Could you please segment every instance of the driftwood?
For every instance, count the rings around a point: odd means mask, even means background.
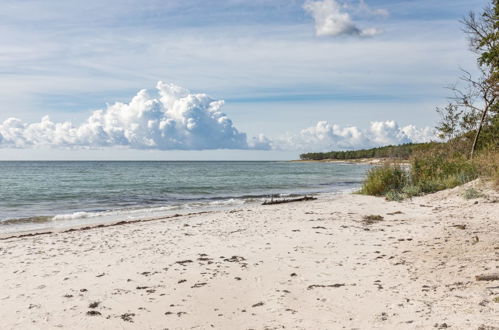
[[[311,200],[315,200],[318,198],[306,196],[305,197],[286,199],[275,200],[271,199],[270,201],[265,201],[261,204],[264,205],[270,205],[287,203],[294,202],[307,201]]]
[[[494,273],[496,274],[480,275],[475,276],[476,280],[479,281],[492,281],[499,280],[499,273]]]

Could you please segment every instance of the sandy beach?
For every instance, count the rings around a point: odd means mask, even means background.
[[[0,240],[0,316],[2,329],[282,329],[499,329],[499,280],[477,281],[476,275],[499,274],[499,194],[486,185],[476,181],[465,186],[402,202],[388,202],[381,198],[347,194],[320,198],[314,201],[264,206],[256,205],[221,211],[106,227]],[[463,198],[464,190],[472,184],[486,195],[469,201]]]

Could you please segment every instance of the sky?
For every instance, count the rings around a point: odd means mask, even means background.
[[[459,21],[471,10],[479,12],[488,2],[480,0],[350,0],[181,0],[110,0],[106,1],[0,0],[0,160],[258,160],[295,159],[303,152],[358,149],[390,144],[435,140],[434,126],[439,120],[434,108],[446,106],[450,92],[445,87],[456,82],[462,68],[476,72],[475,55],[470,52]]]

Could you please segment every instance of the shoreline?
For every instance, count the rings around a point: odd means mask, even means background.
[[[333,163],[356,164],[369,164],[374,165],[390,163],[407,164],[411,163],[408,159],[387,158],[360,158],[356,159],[333,159],[311,160],[293,160],[289,162],[304,163],[316,163],[314,162],[323,163]]]
[[[10,233],[4,234],[0,234],[0,241],[18,238],[32,237],[36,236],[54,234],[61,234],[73,232],[78,231],[84,231],[91,230],[99,228],[104,228],[125,225],[155,221],[171,219],[179,217],[205,214],[214,212],[218,211],[200,211],[196,212],[193,212],[181,214],[177,213],[176,214],[152,218],[135,219],[125,220],[119,220],[110,222],[85,225],[78,225],[68,226],[67,228],[59,229],[56,228],[47,230],[29,230]]]
[[[230,210],[244,207],[257,206],[276,198],[291,198],[295,197],[300,198],[307,196],[332,196],[350,193],[359,188],[338,189],[329,191],[297,192],[263,195],[252,195],[232,196],[224,198],[213,199],[209,202],[192,202],[181,205],[166,206],[162,205],[147,208],[119,209],[99,212],[81,211],[64,214],[70,217],[58,219],[61,215],[51,216],[41,216],[48,219],[41,222],[38,221],[30,222],[28,218],[12,219],[0,224],[0,241],[10,237],[39,235],[48,232],[66,232],[75,229],[90,227],[106,227],[115,225],[121,222],[133,223],[164,219],[173,217]],[[70,216],[81,213],[86,214],[90,215],[74,218]]]
[[[499,327],[499,304],[493,301],[499,294],[498,281],[476,281],[475,276],[499,272],[499,224],[499,193],[476,181],[464,186],[398,203],[374,197],[350,194],[322,197],[317,200],[277,205],[244,205],[234,209],[143,221],[0,240],[0,293],[2,325],[5,329],[24,328],[69,328],[84,329],[107,328],[158,328],[183,329],[188,328],[247,329],[278,328],[311,329],[334,328],[426,329],[431,328],[476,329],[481,326]],[[479,189],[487,196],[466,201],[461,195],[470,185]],[[382,220],[365,220],[369,215],[380,215]]]
[[[337,196],[350,193],[349,189],[348,191],[343,191],[323,193],[319,193],[304,195],[294,200],[279,202],[277,200],[267,199],[257,202],[248,203],[242,205],[220,206],[210,209],[201,207],[197,211],[184,213],[173,213],[151,218],[135,218],[124,220],[118,220],[102,222],[95,222],[84,224],[72,224],[69,222],[63,227],[56,227],[37,230],[38,229],[30,230],[31,229],[15,231],[4,233],[0,233],[0,241],[18,238],[30,237],[43,235],[74,232],[75,231],[82,231],[117,226],[171,219],[179,217],[185,217],[212,213],[229,212],[236,210],[242,207],[249,207],[247,208],[269,205],[273,205],[295,203],[319,199],[317,198],[308,196],[322,196],[322,198],[326,197]]]
[[[83,223],[78,223],[72,224],[70,219],[63,226],[56,226],[43,229],[29,229],[0,233],[0,241],[5,240],[51,234],[64,233],[89,230],[98,228],[102,228],[139,223],[144,223],[152,221],[166,220],[179,217],[183,217],[213,213],[219,213],[228,212],[239,209],[242,207],[251,208],[266,205],[297,203],[307,201],[311,198],[317,199],[321,198],[325,198],[329,199],[334,197],[353,193],[352,189],[348,189],[343,191],[327,192],[322,192],[299,195],[290,195],[298,197],[299,200],[295,200],[287,202],[277,203],[269,203],[273,200],[271,197],[257,201],[249,202],[242,204],[225,205],[214,207],[199,207],[194,211],[190,212],[185,209],[181,213],[178,209],[161,215],[153,217],[143,217],[124,219],[117,219],[110,221],[103,220],[95,222]],[[286,199],[288,197],[277,197],[276,201],[280,198]]]

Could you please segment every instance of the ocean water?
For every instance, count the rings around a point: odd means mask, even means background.
[[[209,162],[191,161],[139,162],[82,161],[68,162],[14,162],[0,162],[0,234],[28,230],[52,229],[85,224],[103,223],[109,221],[159,217],[171,214],[256,203],[260,203],[271,195],[287,196],[308,194],[337,193],[358,188],[369,166],[360,164],[281,162]]]

